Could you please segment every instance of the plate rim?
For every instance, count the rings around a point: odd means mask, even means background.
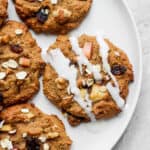
[[[140,36],[137,26],[135,19],[131,10],[128,5],[127,1],[125,0],[123,0],[121,1],[129,16],[129,18],[132,24],[134,32],[136,37],[137,45],[139,52],[140,56],[139,54],[139,68],[140,72],[139,73],[138,86],[136,94],[134,99],[135,103],[133,107],[133,109],[131,113],[130,114],[130,118],[129,116],[127,122],[126,120],[126,124],[123,128],[121,132],[118,136],[119,137],[115,138],[113,143],[111,147],[109,148],[111,149],[115,148],[116,145],[123,136],[128,127],[135,112],[136,107],[140,96],[142,84],[143,70],[143,60],[142,45]]]

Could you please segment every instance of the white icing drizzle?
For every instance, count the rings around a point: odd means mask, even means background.
[[[123,108],[123,107],[125,103],[125,102],[121,96],[120,95],[120,91],[118,83],[115,77],[111,72],[111,70],[110,66],[108,62],[108,56],[109,48],[107,44],[104,40],[103,38],[98,35],[97,34],[97,38],[98,42],[100,45],[101,46],[99,50],[102,58],[103,66],[103,67],[105,70],[110,76],[113,81],[114,81],[115,87],[113,87],[111,83],[108,83],[106,86],[113,99],[114,101],[115,99],[115,101],[118,106],[118,107]]]
[[[86,101],[83,100],[80,94],[80,91],[78,87],[77,86],[76,82],[77,78],[77,74],[78,72],[74,65],[71,65],[70,67],[70,60],[64,56],[60,49],[55,49],[53,50],[48,52],[48,53],[50,57],[49,61],[53,68],[55,69],[59,76],[64,78],[69,81],[69,85],[68,89],[69,88],[71,92],[72,93],[74,94],[74,98],[78,103],[85,111],[93,122],[95,119],[95,118],[91,111],[92,105],[92,101],[87,98],[86,97]],[[88,104],[88,108],[87,106]]]
[[[81,74],[83,73],[82,69],[82,65],[86,65],[88,70],[92,73],[93,73],[95,80],[101,80],[102,78],[101,73],[100,75],[100,70],[99,70],[94,66],[96,65],[91,64],[83,53],[82,49],[80,48],[78,42],[77,38],[74,37],[70,37],[70,41],[72,46],[72,50],[76,53],[77,56],[78,54],[78,63],[80,70]]]

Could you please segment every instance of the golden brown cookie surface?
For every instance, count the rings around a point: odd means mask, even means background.
[[[69,150],[72,142],[65,132],[65,128],[63,124],[56,115],[48,115],[44,114],[37,108],[32,104],[21,104],[19,105],[11,106],[0,113],[1,124],[0,133],[0,150],[6,149],[25,150],[60,150],[64,149],[65,150]]]
[[[16,9],[16,10],[18,14],[27,25],[37,32],[42,32],[61,33],[65,33],[77,27],[81,22],[84,18],[88,12],[91,6],[92,0],[40,0],[42,1],[34,0],[16,0],[14,1]]]
[[[6,0],[0,0],[0,27],[2,25],[7,17],[7,11],[8,1]]]
[[[32,37],[32,36],[29,32],[27,27],[24,24],[13,21],[8,21],[0,30],[0,104],[4,105],[4,106],[22,102],[22,101],[26,101],[30,99],[38,92],[39,88],[39,78],[42,72],[43,68],[45,64],[42,59],[41,56],[41,50],[38,46],[36,42]]]
[[[49,48],[48,52],[50,56],[49,61],[51,58],[50,64],[46,65],[44,75],[43,82],[44,88],[44,92],[48,99],[64,112],[67,114],[68,120],[71,125],[76,126],[82,122],[86,122],[92,120],[87,112],[91,104],[91,112],[95,117],[97,119],[110,118],[118,114],[122,110],[118,105],[123,98],[123,104],[128,94],[128,84],[133,81],[133,72],[132,67],[126,54],[120,49],[113,45],[110,41],[106,39],[103,41],[108,47],[108,56],[107,60],[109,64],[110,70],[110,74],[105,70],[104,61],[102,55],[104,50],[106,50],[102,48],[101,42],[100,44],[95,36],[82,35],[78,39],[76,44],[70,41],[72,39],[67,36],[59,36],[54,44]],[[112,75],[116,80],[120,91],[116,97],[112,91],[116,90],[114,79],[112,79]],[[72,86],[76,88],[71,90],[73,91],[68,91],[68,86],[69,88],[73,85],[70,85],[74,79],[76,83]],[[76,79],[72,73],[70,76],[70,69],[74,70],[73,71],[77,70]],[[86,56],[84,57],[80,59],[79,56],[84,54]],[[94,68],[96,69],[95,73],[90,71]],[[95,79],[98,72],[99,79]],[[67,71],[65,75],[64,67],[65,67]],[[64,66],[65,63],[66,65],[69,60],[69,65]],[[79,49],[75,52],[74,48]],[[83,62],[82,66],[78,65]],[[58,55],[62,56],[59,59]],[[66,80],[70,78],[71,75],[71,80]],[[83,98],[82,100],[78,98],[77,97]],[[109,91],[110,86],[111,86],[111,90]],[[86,60],[82,60],[86,57]],[[54,60],[58,58],[56,62]],[[80,95],[76,93],[80,92]],[[82,74],[81,71],[81,66],[82,68]],[[83,100],[85,103],[84,105]]]

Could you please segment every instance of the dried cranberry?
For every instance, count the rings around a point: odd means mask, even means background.
[[[4,99],[2,94],[0,92],[0,103],[3,103],[3,99]]]
[[[40,141],[36,138],[31,137],[27,137],[26,140],[26,144],[27,150],[40,150]]]
[[[16,53],[21,53],[23,50],[23,48],[17,44],[15,45],[10,45],[11,51],[15,52]]]
[[[127,70],[125,66],[119,65],[113,65],[111,69],[112,74],[115,75],[123,75]]]
[[[37,18],[40,23],[44,23],[48,18],[49,10],[48,8],[43,8],[39,10],[36,15]]]

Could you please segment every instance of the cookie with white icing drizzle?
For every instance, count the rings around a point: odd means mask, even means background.
[[[45,69],[44,76],[43,80],[44,92],[48,99],[58,107],[67,117],[69,122],[72,126],[76,126],[82,122],[94,121],[100,119],[110,118],[120,113],[124,107],[126,98],[128,94],[128,87],[129,83],[133,81],[133,70],[129,60],[126,54],[120,49],[114,45],[107,39],[105,39],[99,35],[95,36],[89,36],[84,34],[78,38],[65,36],[58,36],[55,43],[48,49],[47,59],[48,63]]]

